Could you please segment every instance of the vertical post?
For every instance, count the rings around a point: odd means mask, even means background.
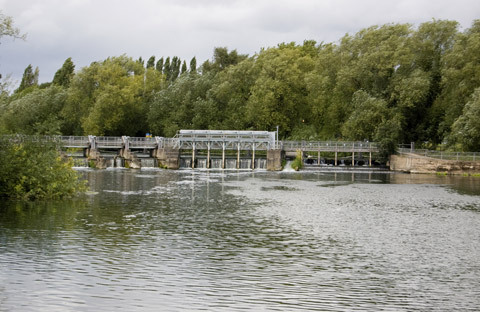
[[[352,151],[352,166],[355,166],[355,162],[354,151]]]
[[[192,146],[192,153],[191,168],[194,169],[195,167],[195,147],[196,149],[195,141]]]
[[[237,145],[237,159],[236,168],[239,169],[240,169],[240,141]]]
[[[225,169],[225,142],[223,142],[222,145],[222,169]]]
[[[210,169],[210,142],[208,142],[207,145],[207,161],[206,168],[209,169]]]
[[[372,153],[370,150],[369,155],[369,167],[373,166],[372,165]]]
[[[251,168],[252,170],[255,169],[255,143],[253,143],[252,148],[252,164]]]
[[[276,128],[276,138],[275,147],[273,148],[277,149],[279,148],[278,144],[279,136],[279,125],[277,125]]]
[[[335,151],[335,160],[334,165],[337,166],[337,153],[339,152]]]
[[[321,159],[321,153],[320,148],[319,146],[317,160],[317,165],[320,165]]]

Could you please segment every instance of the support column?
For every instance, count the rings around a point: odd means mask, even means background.
[[[207,145],[207,161],[206,168],[209,169],[210,169],[210,142],[208,142]]]
[[[355,166],[355,162],[354,151],[352,151],[352,166]]]
[[[372,154],[370,150],[369,155],[369,165],[371,168],[372,164]]]
[[[252,170],[255,169],[255,144],[253,144],[252,149],[252,164],[251,168]]]
[[[335,151],[335,160],[334,165],[337,166],[338,153],[339,152]]]
[[[192,148],[192,153],[191,168],[194,169],[195,167],[195,147],[196,149],[195,143],[193,143]]]
[[[225,169],[225,142],[223,142],[222,145],[222,169]]]
[[[239,169],[240,169],[240,143],[238,143],[237,146],[237,159],[236,168]]]
[[[267,151],[267,170],[270,171],[278,171],[282,170],[282,163],[281,165],[282,159],[282,150],[280,149],[272,149]]]
[[[321,159],[321,153],[319,148],[317,158],[317,165],[320,165]]]

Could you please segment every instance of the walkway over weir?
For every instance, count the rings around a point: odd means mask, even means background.
[[[372,142],[316,141],[277,141],[275,132],[259,131],[222,131],[200,130],[180,130],[178,134],[172,138],[156,137],[131,137],[125,136],[121,137],[87,136],[62,136],[58,138],[66,148],[116,149],[130,148],[131,149],[154,149],[168,147],[184,150],[199,149],[209,150],[209,148],[219,150],[223,149],[232,150],[267,150],[278,149],[288,152],[294,152],[298,150],[306,152],[343,152],[348,153],[353,152],[366,153],[370,152],[374,153],[379,151],[377,144]]]
[[[267,168],[269,163],[275,164],[275,168],[280,167],[282,154],[294,158],[298,150],[303,153],[316,152],[318,159],[316,163],[320,164],[321,152],[333,153],[335,158],[334,164],[337,165],[339,153],[351,153],[352,164],[355,164],[355,153],[368,153],[370,166],[372,162],[372,154],[379,151],[376,143],[366,142],[307,141],[279,141],[276,132],[260,131],[236,131],[214,130],[180,130],[173,138],[155,137],[114,137],[92,136],[80,137],[76,136],[60,137],[61,141],[66,148],[84,148],[87,156],[97,155],[96,150],[120,150],[119,155],[126,158],[131,157],[134,150],[149,150],[152,156],[157,157],[160,161],[173,164],[178,163],[179,151],[188,151],[191,155],[191,166],[195,168],[195,162],[198,157],[198,151],[206,151],[207,169],[211,161],[211,150],[222,151],[222,168],[225,168],[226,151],[236,151],[237,167],[240,163],[241,153],[246,151],[251,159],[252,169],[254,169],[256,151],[267,151]]]

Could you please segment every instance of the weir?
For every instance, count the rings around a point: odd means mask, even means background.
[[[173,138],[155,137],[116,137],[76,136],[58,137],[66,149],[75,149],[69,154],[81,155],[98,164],[102,167],[111,164],[105,158],[115,158],[113,165],[117,167],[121,165],[131,168],[152,167],[162,167],[172,169],[186,168],[219,169],[265,169],[273,171],[282,170],[282,160],[286,158],[294,158],[299,151],[306,165],[326,165],[330,163],[335,166],[346,164],[353,166],[364,164],[371,166],[373,161],[372,154],[378,152],[377,144],[370,142],[303,141],[279,141],[276,132],[260,131],[195,130],[180,130]]]

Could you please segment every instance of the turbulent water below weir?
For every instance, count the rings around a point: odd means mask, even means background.
[[[374,173],[211,171],[205,170],[86,170],[81,172],[89,179],[91,193],[73,201],[29,203],[0,202],[0,311],[241,311],[304,311],[478,311],[480,307],[480,178]]]

